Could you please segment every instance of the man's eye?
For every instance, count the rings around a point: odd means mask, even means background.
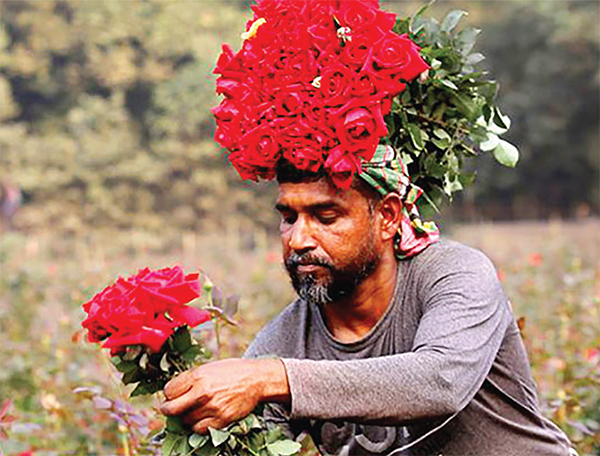
[[[326,225],[334,223],[337,220],[338,216],[336,213],[332,213],[328,212],[326,213],[322,213],[317,215],[319,222]]]
[[[281,222],[285,224],[292,224],[296,222],[297,216],[294,214],[282,213],[281,216],[282,217]]]

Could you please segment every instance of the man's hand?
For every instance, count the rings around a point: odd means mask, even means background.
[[[290,402],[290,394],[285,367],[280,359],[259,359],[255,360],[229,359],[210,363],[185,372],[168,382],[164,390],[167,401],[161,406],[161,412],[166,415],[183,415],[183,421],[198,433],[205,433],[209,427],[222,428],[232,422],[247,416],[260,402]]]

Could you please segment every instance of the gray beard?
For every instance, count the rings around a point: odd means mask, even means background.
[[[332,302],[336,302],[352,294],[358,286],[374,272],[379,263],[380,259],[374,252],[372,239],[361,254],[356,262],[343,269],[335,269],[333,265],[318,258],[312,257],[310,253],[304,255],[292,254],[286,259],[285,264],[295,290],[302,299],[309,303],[322,306]],[[296,267],[303,262],[307,262],[320,265],[329,269],[332,277],[325,283],[318,283],[313,275],[298,276]]]

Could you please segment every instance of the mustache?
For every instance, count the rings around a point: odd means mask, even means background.
[[[330,261],[313,255],[309,253],[302,254],[292,253],[285,261],[285,265],[288,270],[295,270],[298,266],[313,265],[326,267],[332,270],[333,265]]]

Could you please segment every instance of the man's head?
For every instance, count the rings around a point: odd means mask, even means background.
[[[357,177],[349,190],[340,190],[333,185],[328,178],[312,173],[280,173],[278,177],[279,183],[279,197],[276,207],[282,217],[280,226],[285,264],[297,292],[304,299],[319,304],[338,301],[353,294],[358,286],[376,274],[383,261],[395,261],[393,239],[400,225],[402,204],[399,195],[394,193],[382,197]]]

